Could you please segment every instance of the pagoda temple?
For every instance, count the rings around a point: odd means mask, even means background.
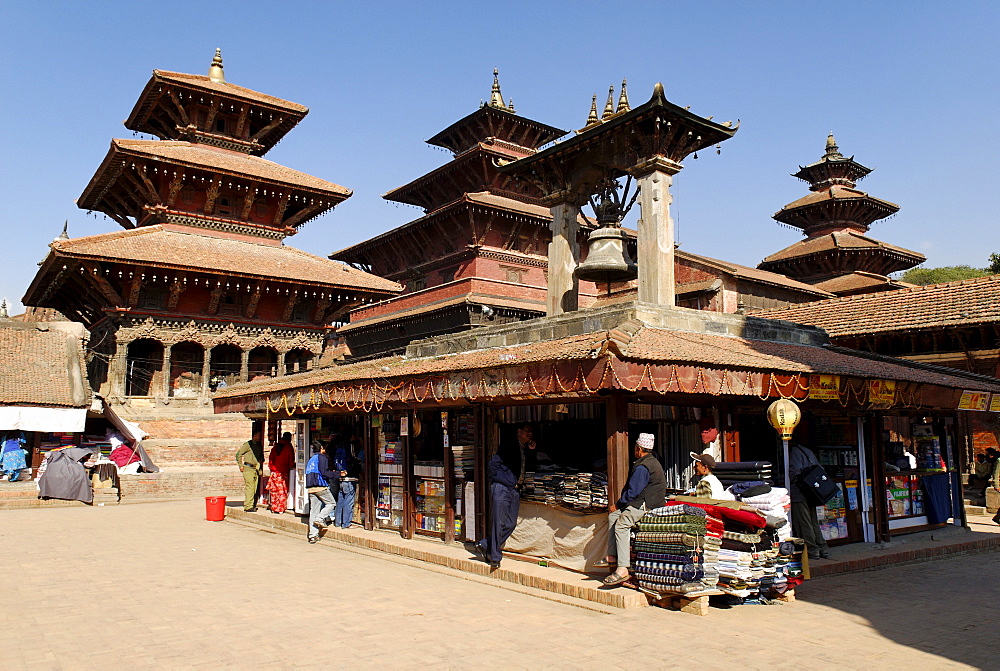
[[[867,236],[868,229],[875,222],[895,214],[899,209],[898,205],[872,196],[856,188],[857,183],[873,170],[841,154],[832,132],[826,140],[826,151],[819,161],[799,169],[793,176],[807,182],[812,193],[785,206],[772,217],[780,223],[802,230],[806,238],[764,259],[758,268],[783,274],[837,295],[848,295],[899,288],[909,285],[888,278],[889,274],[916,266],[926,260],[922,254],[891,245]]]
[[[453,152],[453,160],[435,170],[382,196],[388,200],[418,206],[425,215],[391,231],[331,254],[331,258],[405,285],[404,295],[377,304],[360,306],[352,311],[349,324],[339,328],[355,358],[403,350],[411,340],[464,330],[476,325],[524,320],[545,314],[547,254],[551,216],[536,186],[501,173],[496,166],[534,154],[539,148],[567,132],[516,114],[512,101],[503,98],[496,69],[489,101],[426,141]],[[585,299],[593,300],[596,290],[593,283],[585,283]]]
[[[249,433],[242,420],[234,430],[196,430],[190,422],[167,422],[174,415],[218,423],[209,402],[214,390],[233,383],[309,369],[321,351],[334,323],[345,321],[349,309],[396,295],[401,288],[394,282],[285,245],[282,240],[352,195],[350,189],[261,158],[308,113],[307,107],[226,82],[218,49],[206,76],[155,70],[124,125],[131,130],[160,139],[113,139],[108,153],[76,203],[82,209],[104,213],[126,230],[72,239],[65,233],[53,242],[23,300],[26,305],[53,308],[88,326],[92,350],[89,372],[91,384],[127,418],[153,423],[151,453],[157,441],[196,436],[213,437],[213,450],[176,451],[157,461],[231,462],[229,446],[219,436],[244,441]]]

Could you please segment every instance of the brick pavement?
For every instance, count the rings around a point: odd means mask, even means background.
[[[700,669],[759,668],[851,668],[911,664],[920,668],[995,667],[997,658],[992,639],[996,592],[992,587],[996,552],[808,582],[794,604],[714,609],[707,618],[650,608],[606,615],[413,566],[395,559],[364,555],[330,545],[310,546],[304,539],[244,526],[205,522],[202,499],[133,506],[1,511],[0,516],[0,555],[6,578],[0,611],[0,669],[347,667],[550,668],[671,668],[697,664]]]

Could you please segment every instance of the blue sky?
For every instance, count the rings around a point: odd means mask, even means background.
[[[593,92],[603,101],[609,85],[627,77],[633,105],[646,101],[659,80],[671,101],[717,120],[741,119],[741,129],[717,154],[705,151],[674,179],[679,242],[691,252],[752,266],[802,237],[769,217],[807,190],[788,174],[820,157],[827,132],[834,130],[842,152],[877,170],[859,185],[873,195],[900,204],[900,214],[871,228],[872,236],[928,255],[928,265],[986,265],[990,251],[1000,251],[995,197],[1000,138],[993,115],[1000,101],[999,2],[862,2],[506,2],[502,3],[406,2],[28,2],[9,0],[0,7],[0,231],[0,297],[6,297],[13,314],[49,244],[68,218],[71,237],[119,230],[111,219],[89,217],[74,204],[116,137],[132,137],[122,124],[154,68],[204,74],[216,47],[222,47],[228,81],[307,105],[311,113],[266,157],[353,189],[355,195],[333,212],[309,223],[287,243],[321,256],[412,220],[421,210],[384,201],[380,195],[448,161],[450,154],[422,142],[473,110],[489,95],[493,67],[499,67],[502,87],[522,115],[568,130],[583,126]]]

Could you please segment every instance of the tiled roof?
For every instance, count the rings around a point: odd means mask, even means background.
[[[727,261],[723,261],[677,249],[674,254],[680,258],[685,258],[712,266],[739,278],[762,283],[785,287],[820,296],[829,296],[830,292],[793,279],[781,274],[761,269],[744,266]]]
[[[765,258],[763,263],[770,263],[815,254],[823,253],[835,250],[867,250],[882,249],[921,261],[925,259],[924,255],[868,237],[855,231],[843,230],[798,241],[792,245]]]
[[[883,291],[909,287],[914,285],[892,279],[884,275],[860,271],[850,273],[831,278],[823,281],[817,282],[815,286],[836,294],[843,294],[874,290]]]
[[[226,82],[216,82],[203,75],[190,74],[158,70],[153,70],[153,77],[168,81],[172,81],[186,86],[199,88],[224,95],[238,97],[272,106],[286,109],[302,113],[308,112],[308,107],[289,101]]]
[[[643,325],[625,344],[614,340],[609,332],[603,331],[536,343],[486,349],[425,358],[390,357],[340,366],[257,382],[231,386],[216,397],[237,397],[342,382],[362,380],[366,381],[522,365],[552,361],[593,359],[608,350],[618,349],[621,359],[628,361],[686,365],[792,374],[818,373],[894,380],[1000,392],[1000,383],[985,377],[954,370],[828,346],[822,347],[750,340],[725,336],[653,328]]]
[[[850,200],[866,200],[879,205],[894,212],[899,210],[899,206],[894,203],[871,196],[864,191],[840,185],[835,185],[823,190],[812,192],[805,196],[784,206],[775,216],[776,217],[783,212],[827,201]]]
[[[70,322],[0,322],[0,365],[4,371],[0,378],[0,405],[24,405],[80,408],[89,406],[92,397],[90,387],[87,383],[84,349],[86,330],[82,324]]]
[[[898,290],[851,296],[758,311],[753,316],[784,320],[817,326],[824,329],[833,337],[1000,322],[1000,275],[933,285],[917,286]]]
[[[348,288],[364,289],[395,294],[402,289],[397,283],[288,246],[264,244],[212,235],[208,232],[182,232],[155,225],[140,228],[66,240],[57,240],[51,243],[52,250],[59,255],[100,259],[110,261],[123,260],[158,267],[185,268],[202,268],[223,273]]]
[[[266,159],[212,146],[177,140],[138,140],[116,139],[111,141],[111,147],[101,169],[97,171],[78,201],[79,207],[88,208],[96,204],[96,198],[100,195],[95,188],[102,181],[102,175],[116,159],[125,160],[129,158],[146,159],[174,165],[211,170],[241,178],[269,182],[327,194],[333,197],[336,203],[352,195],[350,189],[284,166]]]

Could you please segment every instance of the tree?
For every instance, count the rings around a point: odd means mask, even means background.
[[[990,269],[978,269],[965,265],[934,268],[927,268],[919,267],[908,270],[902,275],[901,280],[912,284],[923,285],[936,284],[980,277],[990,274]],[[997,257],[998,265],[1000,265],[1000,255],[994,254],[993,257]]]
[[[990,255],[990,265],[987,269],[989,274],[1000,274],[1000,253],[994,253]]]

